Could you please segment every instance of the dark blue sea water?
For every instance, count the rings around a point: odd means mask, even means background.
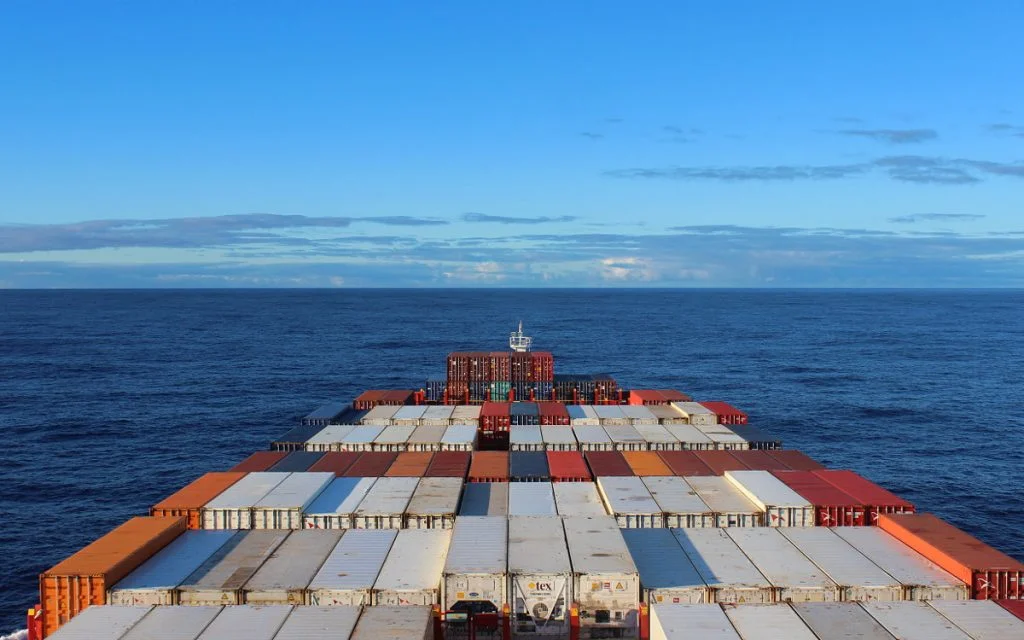
[[[608,372],[630,387],[676,387],[700,399],[724,399],[750,411],[752,423],[781,435],[787,447],[798,448],[834,467],[854,469],[1023,560],[1024,501],[1020,491],[1024,462],[1024,292],[700,291],[522,291],[126,291],[0,292],[0,632],[23,627],[24,609],[36,602],[36,574],[206,471],[224,469],[294,426],[300,417],[325,401],[351,398],[366,388],[419,386],[427,376],[443,376],[446,352],[461,349],[500,349],[519,318],[539,348],[556,352],[556,372]]]

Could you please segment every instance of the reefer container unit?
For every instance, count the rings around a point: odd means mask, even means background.
[[[373,450],[373,443],[386,427],[371,425],[356,425],[345,435],[340,440],[337,446],[338,450],[349,451],[369,451]]]
[[[857,633],[856,638],[864,640],[894,640],[892,635],[858,604],[829,602],[827,603],[796,603],[792,605],[794,610],[820,640],[843,640],[850,637],[851,632]]]
[[[660,424],[666,425],[671,424],[686,424],[687,417],[670,404],[650,404],[645,406],[658,420]]]
[[[513,617],[513,632],[563,635],[567,630],[566,610],[572,601],[571,585],[572,570],[561,517],[529,517],[513,516],[508,518],[508,572],[509,580],[508,595]]]
[[[382,426],[388,426],[392,424],[392,417],[403,407],[397,406],[380,405],[372,408],[366,413],[360,421],[360,424]]]
[[[840,537],[827,528],[814,527],[812,528],[784,528],[779,531],[802,553],[823,571],[840,589],[840,600],[845,601],[864,601],[869,600],[898,601],[903,599],[903,588],[899,581],[883,571]]]
[[[471,452],[461,452],[445,451],[434,454],[425,474],[426,477],[454,477],[465,478],[467,474],[471,459]]]
[[[671,603],[708,603],[708,587],[680,546],[674,535],[668,529],[623,529],[621,533],[639,572],[640,583],[644,601],[650,604],[666,602]]]
[[[222,610],[221,606],[196,606],[192,607],[178,606],[158,606],[153,609],[126,634],[120,637],[120,640],[195,640]],[[88,640],[99,640],[103,635],[89,636]]]
[[[285,457],[288,453],[280,451],[260,451],[252,454],[229,470],[232,472],[258,472],[265,471]]]
[[[188,529],[201,529],[201,511],[203,506],[245,476],[245,472],[212,472],[205,474],[188,485],[153,506],[150,511],[150,515],[162,517],[186,517]]]
[[[631,425],[651,425],[658,424],[658,417],[646,407],[639,405],[619,405],[619,407]]]
[[[388,477],[421,477],[425,475],[434,454],[430,452],[415,452],[407,451],[398,454],[395,460],[385,474]]]
[[[683,450],[695,450],[699,451],[716,449],[716,445],[708,436],[692,425],[683,423],[679,424],[664,424],[665,428],[680,442],[680,445]]]
[[[46,636],[55,640],[117,640],[151,611],[151,607],[135,606],[93,606],[80,614],[54,634]]]
[[[357,606],[370,605],[372,588],[396,538],[398,530],[351,530],[345,532],[341,540],[329,554],[307,589],[307,604],[315,606],[334,606],[338,605]]]
[[[592,476],[582,454],[577,451],[548,451],[546,454],[552,482],[588,482],[592,480]]]
[[[648,449],[652,451],[673,450],[681,450],[683,446],[681,442],[664,426],[659,424],[635,424],[634,427],[641,436],[646,441]]]
[[[811,631],[789,605],[755,605],[723,607],[726,615],[743,640],[819,640]]]
[[[353,528],[352,515],[376,481],[376,478],[339,477],[333,480],[316,499],[307,508],[303,517],[305,529],[348,529]]]
[[[335,606],[331,607],[296,607],[272,640],[348,640],[356,625],[361,613],[361,608],[353,606]]]
[[[724,530],[776,589],[780,600],[796,602],[836,602],[839,598],[839,587],[807,558],[775,528],[728,528]]]
[[[407,451],[439,451],[441,448],[441,441],[448,427],[444,426],[423,425],[415,428],[415,429],[406,442]]]
[[[639,477],[633,476],[597,476],[596,481],[600,495],[608,512],[612,514],[621,528],[657,528],[664,527],[664,517],[661,509]]]
[[[262,606],[243,605],[235,607],[226,607],[221,612],[196,640],[272,640],[291,612],[293,607],[280,605]]]
[[[409,425],[391,425],[385,427],[373,442],[371,446],[372,450],[376,451],[395,452],[402,452],[408,450],[408,440],[414,432],[417,427]]]
[[[971,585],[972,597],[979,600],[994,599],[1024,599],[1024,564],[997,550],[931,514],[886,514],[879,517],[878,526],[894,537],[964,582]]]
[[[508,515],[513,516],[552,516],[557,515],[557,511],[551,482],[532,482],[528,483],[514,482],[509,484],[508,491]]]
[[[397,457],[397,453],[391,452],[365,452],[360,455],[344,473],[344,477],[378,477],[385,476],[391,465]]]
[[[448,405],[437,405],[435,406],[428,406],[424,412],[420,420],[420,425],[428,425],[447,426],[451,424],[451,420],[455,407]]]
[[[346,412],[349,408],[348,404],[343,402],[330,402],[321,406],[306,416],[302,420],[303,424],[308,425],[319,425],[326,426],[335,418]]]
[[[930,601],[929,604],[950,621],[973,638],[980,640],[994,639],[998,640],[1024,637],[1024,622],[995,603],[969,600],[967,601]]]
[[[584,517],[609,515],[594,482],[562,482],[552,484],[558,515],[563,516],[579,516]]]
[[[631,634],[637,627],[638,606],[640,599],[638,572],[614,518],[603,516],[586,518],[576,517],[563,518],[573,573],[573,592],[575,601],[579,604],[579,616],[582,627],[593,632],[598,630]]]
[[[318,425],[314,426],[308,425],[301,425],[290,430],[271,443],[271,451],[281,452],[285,452],[305,449],[305,442],[310,438],[314,436],[322,430],[324,426]]]
[[[657,452],[651,451],[625,451],[623,456],[636,476],[667,476],[672,475],[671,469],[665,464]]]
[[[794,450],[783,450],[772,450],[768,453],[773,457],[794,470],[811,471],[825,469],[824,465],[821,464],[800,451]]]
[[[449,425],[441,439],[441,451],[462,451],[466,452],[473,451],[477,440],[478,429],[471,425]]]
[[[434,636],[431,608],[423,606],[380,606],[364,609],[349,640],[378,640],[382,638],[388,638],[392,640],[431,640]]]
[[[510,423],[512,427],[528,425],[540,425],[540,417],[538,405],[534,402],[513,402],[510,406]]]
[[[545,447],[542,436],[541,427],[538,425],[525,425],[513,428],[509,434],[510,448],[511,451],[544,451]]]
[[[512,451],[509,455],[509,476],[511,481],[526,482],[550,482],[550,475],[546,453],[542,451]]]
[[[285,530],[260,530],[245,532],[240,540],[226,545],[212,555],[178,586],[178,600],[181,604],[194,605],[234,605],[241,604],[241,588],[282,543],[291,531]]]
[[[716,451],[703,451],[697,452],[697,457],[717,475],[722,477],[727,471],[744,470],[749,470],[747,466],[728,451],[714,450]]]
[[[481,406],[466,405],[454,406],[450,420],[450,424],[466,424],[478,426],[480,421]]]
[[[725,478],[717,476],[695,476],[684,478],[698,497],[705,502],[715,515],[715,527],[748,527],[761,526],[764,521],[764,513],[760,509]]]
[[[540,428],[545,451],[571,451],[575,452],[579,446],[572,428],[567,426],[562,426],[542,425]]]
[[[352,517],[354,529],[399,529],[404,526],[406,509],[420,479],[413,477],[379,477],[354,512]]]
[[[771,603],[775,601],[775,590],[768,581],[723,529],[712,528],[708,529],[670,529],[708,587],[710,600],[714,602],[734,604]]]
[[[601,426],[579,425],[573,425],[574,435],[578,441],[580,450],[585,451],[610,451],[614,450],[614,445],[607,433]]]
[[[714,527],[716,519],[714,513],[694,491],[683,478],[675,476],[642,477],[643,482],[664,514],[666,526],[674,528],[697,528]]]
[[[617,405],[594,405],[593,409],[599,419],[602,426],[618,426],[629,425],[629,420],[624,413],[621,407]]]
[[[741,640],[720,606],[705,604],[657,604],[651,608],[650,636],[652,640],[687,640],[698,637],[702,640]]]
[[[915,509],[914,505],[861,476],[849,470],[831,470],[824,469],[813,471],[816,475],[848,494],[866,507],[867,511],[866,522],[873,525],[878,522],[879,515],[886,514],[914,513]]]
[[[210,501],[202,509],[203,529],[253,529],[252,508],[292,474],[280,472],[252,472]]]
[[[405,529],[399,531],[373,588],[373,604],[378,606],[385,605],[428,605],[440,604],[439,588],[451,537],[451,530],[437,529]]]
[[[293,532],[242,587],[242,602],[249,604],[278,604],[303,605],[306,601],[306,589],[330,553],[340,541],[343,532],[338,530],[305,530]]]
[[[887,573],[899,581],[904,587],[904,600],[960,599],[969,599],[969,586],[877,527],[835,527],[833,531]]]
[[[673,402],[672,405],[686,417],[689,424],[694,425],[714,425],[718,424],[718,420],[717,416],[714,412],[700,404],[695,402]]]
[[[305,472],[323,456],[323,453],[316,452],[302,451],[293,451],[289,453],[281,460],[268,469],[269,471],[280,472]]]
[[[106,600],[107,604],[130,606],[153,605],[174,605],[177,587],[196,569],[235,536],[243,535],[234,531],[194,531],[187,531],[109,589]]]
[[[571,424],[570,420],[570,416],[564,404],[560,402],[542,402],[538,403],[541,425],[558,425],[567,426]]]
[[[818,526],[864,526],[865,522],[865,508],[856,500],[833,485],[826,482],[812,472],[788,470],[790,471],[772,471],[773,475],[804,498],[813,504],[815,509],[815,521]]]
[[[498,613],[507,601],[507,575],[508,519],[503,516],[490,517],[486,516],[478,517],[467,516],[459,518],[452,532],[451,541],[444,566],[442,584],[442,602],[445,610],[471,610],[475,612]]]
[[[629,476],[633,475],[632,470],[620,452],[616,451],[589,451],[585,453],[585,459],[594,477],[603,476]]]
[[[310,451],[318,451],[322,452],[337,451],[342,449],[341,444],[344,438],[350,434],[357,425],[331,425],[324,428],[306,441],[305,450]]]
[[[408,505],[406,523],[407,528],[426,529],[448,529],[453,528],[463,486],[463,479],[456,477],[423,477],[419,481]]]
[[[671,470],[673,475],[680,476],[712,476],[717,475],[692,451],[663,451],[658,454]]]
[[[740,410],[725,402],[717,401],[708,401],[698,403],[702,406],[711,411],[716,415],[718,423],[732,425],[744,425],[748,423],[748,418],[747,414]]]
[[[507,482],[509,478],[509,453],[502,451],[474,451],[472,455],[467,482]]]
[[[426,406],[419,406],[413,405],[411,406],[403,406],[391,417],[391,424],[395,425],[418,426],[427,408]]]
[[[589,405],[567,405],[566,408],[570,418],[570,424],[573,426],[600,426],[600,420],[593,406]]]
[[[458,516],[503,516],[508,514],[509,483],[505,482],[494,483],[484,482],[468,483],[464,486],[462,499]]]
[[[648,446],[646,441],[633,425],[619,425],[609,424],[604,426],[606,432],[613,443],[615,449],[621,451],[646,451]]]
[[[336,477],[341,477],[351,466],[358,458],[361,454],[354,452],[326,452],[319,461],[310,467],[309,471],[314,472],[329,472],[334,473]]]
[[[253,529],[301,529],[303,522],[303,512],[335,478],[334,474],[327,472],[302,472],[291,474],[273,489],[253,507]]]
[[[765,526],[776,527],[809,527],[815,525],[815,509],[807,500],[792,490],[769,472],[753,470],[741,470],[739,471],[727,471],[724,476],[765,513]]]
[[[972,640],[969,636],[953,624],[935,609],[924,602],[863,602],[859,605],[896,638],[903,640]]]

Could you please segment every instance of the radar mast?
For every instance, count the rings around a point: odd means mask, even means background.
[[[528,352],[532,345],[532,338],[528,336],[523,335],[522,321],[519,321],[518,331],[511,333],[509,339],[509,346],[513,352]]]

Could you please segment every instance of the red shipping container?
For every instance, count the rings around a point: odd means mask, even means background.
[[[424,477],[454,477],[465,478],[469,468],[471,457],[470,452],[450,451],[443,451],[434,454],[430,464],[424,474]]]
[[[413,402],[414,390],[390,390],[385,392],[379,404],[391,405],[391,406],[412,404]]]
[[[715,475],[721,476],[726,471],[750,469],[746,465],[734,456],[729,451],[715,450],[699,451],[692,452],[713,471]]]
[[[230,469],[230,471],[243,472],[258,472],[265,471],[285,457],[289,452],[282,452],[260,451],[251,455]]]
[[[431,452],[413,452],[407,451],[398,453],[394,461],[386,473],[386,477],[422,477],[428,468],[433,455]]]
[[[585,453],[586,461],[590,468],[591,472],[594,477],[603,476],[633,476],[633,470],[623,456],[621,452],[615,451],[607,451],[601,452],[589,451]]]
[[[822,469],[812,471],[818,476],[848,494],[862,504],[867,509],[866,524],[871,525],[876,524],[880,514],[914,513],[915,509],[914,505],[852,471],[846,470],[834,470]]]
[[[550,474],[552,482],[561,482],[571,481],[588,482],[592,480],[592,476],[583,455],[578,451],[547,451],[547,455]]]
[[[790,467],[769,454],[768,450],[737,450],[730,452],[733,456],[752,470],[789,470]]]
[[[201,529],[201,510],[204,505],[244,477],[247,473],[241,472],[209,472],[184,487],[153,506],[150,511],[150,516],[165,517],[186,517],[188,529]]]
[[[946,571],[971,586],[973,599],[1024,599],[1024,564],[997,550],[931,514],[884,514],[879,517],[878,526]]]
[[[814,505],[817,525],[826,527],[843,526],[863,526],[867,521],[865,506],[853,497],[827,482],[811,471],[775,470],[770,472],[795,492]]]
[[[345,477],[380,477],[384,476],[397,456],[396,452],[363,452],[342,475]]]
[[[766,450],[770,455],[792,469],[797,470],[811,471],[825,469],[825,466],[799,451],[795,450],[779,450]]]
[[[549,352],[532,352],[530,361],[531,373],[531,379],[536,382],[549,382],[553,381],[554,373],[554,360],[553,355]]]
[[[699,459],[694,451],[660,451],[657,452],[662,459],[669,467],[675,476],[710,476],[717,475],[711,468]]]
[[[718,416],[718,422],[721,424],[748,424],[748,415],[744,412],[727,403],[719,401],[710,401],[708,402],[700,402],[699,404],[712,411]]]
[[[510,352],[491,352],[489,355],[489,381],[507,381],[511,380],[511,359]]]
[[[472,455],[467,481],[472,482],[509,482],[509,451],[475,451]]]
[[[307,470],[311,472],[331,472],[335,473],[336,477],[341,477],[360,456],[359,452],[345,451],[347,452],[328,452]]]
[[[468,404],[469,394],[469,386],[467,382],[460,382],[448,381],[445,392],[446,398],[446,404],[451,405],[457,405]]]
[[[631,405],[648,405],[665,404],[668,402],[663,394],[655,390],[639,389],[634,389],[629,391],[627,402]]]
[[[997,603],[1005,609],[1020,619],[1024,621],[1024,600],[998,600]]]
[[[367,410],[372,408],[378,404],[385,393],[380,390],[367,390],[357,396],[353,402],[353,407],[357,410]]]
[[[692,397],[677,390],[671,389],[660,389],[655,390],[662,395],[668,402],[688,402],[692,401]]]
[[[513,382],[532,381],[532,355],[528,352],[510,352],[510,358],[511,376],[510,380]]]
[[[541,425],[570,425],[571,423],[569,414],[567,409],[561,402],[539,402],[538,407]]]
[[[480,425],[481,431],[507,431],[510,427],[510,403],[504,402],[486,402],[482,405],[480,417]]]

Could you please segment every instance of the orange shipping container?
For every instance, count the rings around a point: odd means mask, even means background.
[[[433,452],[401,452],[384,475],[388,477],[423,477],[433,457]]]
[[[245,472],[211,472],[205,474],[180,490],[153,506],[150,511],[150,516],[167,517],[186,517],[188,529],[201,529],[201,507],[245,476]]]
[[[241,462],[230,469],[230,471],[253,472],[259,472],[267,470],[286,456],[289,452],[267,451],[260,451],[254,453]]]
[[[931,514],[881,514],[878,519],[878,526],[902,542],[959,579],[971,586],[973,599],[1021,599],[1024,595],[1022,584],[1024,580],[1024,564],[997,550]]]
[[[472,457],[467,480],[471,482],[507,482],[509,478],[509,451],[477,451],[472,453]]]
[[[657,452],[647,451],[623,451],[622,454],[632,470],[635,476],[670,476],[674,475],[671,469],[666,465]]]
[[[40,600],[42,604],[44,635],[49,635],[90,605],[105,604],[106,590],[143,563],[185,531],[186,519],[182,517],[173,518],[157,517],[136,517],[128,521],[40,575]]]

